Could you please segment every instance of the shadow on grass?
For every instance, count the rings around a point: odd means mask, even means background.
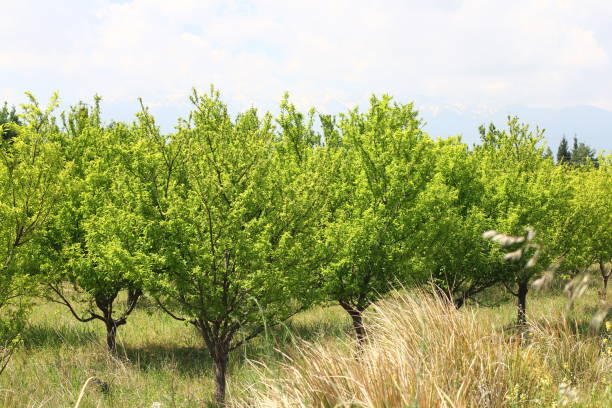
[[[230,370],[244,364],[245,360],[268,361],[282,359],[282,351],[304,341],[315,342],[334,337],[341,337],[345,338],[351,335],[350,325],[341,325],[333,321],[326,321],[313,324],[306,324],[289,322],[272,327],[251,341],[232,352],[230,359]],[[171,367],[182,374],[191,375],[198,375],[204,373],[210,373],[213,367],[213,362],[205,346],[152,343],[138,347],[120,346],[119,355],[124,356],[133,364],[141,370],[145,371],[154,370],[165,370]]]
[[[90,343],[99,341],[98,338],[99,335],[93,327],[87,327],[85,324],[81,327],[53,327],[46,325],[37,324],[28,326],[23,330],[21,335],[26,349],[42,348],[47,347],[58,347],[63,345],[74,346],[83,346]]]
[[[212,368],[212,361],[207,350],[203,347],[170,345],[160,344],[150,344],[148,345],[135,348],[131,347],[120,348],[119,355],[124,355],[128,358],[130,362],[143,371],[151,371],[165,370],[171,367],[182,374],[193,375],[197,375]]]

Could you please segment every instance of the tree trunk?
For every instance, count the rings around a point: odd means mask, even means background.
[[[226,377],[229,358],[229,354],[232,348],[231,345],[233,335],[238,326],[234,329],[224,333],[220,333],[215,326],[216,321],[212,323],[203,318],[190,321],[199,331],[202,336],[207,349],[214,363],[214,370],[215,388],[213,396],[215,406],[221,407],[225,407],[226,387]]]
[[[607,297],[607,291],[608,281],[610,276],[610,272],[606,274],[605,267],[604,263],[601,260],[599,263],[600,267],[600,271],[602,276],[603,281],[603,285],[601,293],[601,297],[603,301],[606,301]]]
[[[363,325],[362,312],[356,311],[353,313],[351,313],[352,323],[353,321],[353,327],[355,331],[357,341],[362,346],[365,341],[366,337],[366,333],[365,328]]]
[[[116,335],[118,323],[113,317],[113,303],[117,296],[118,290],[110,294],[102,293],[97,293],[95,297],[95,304],[102,313],[100,320],[104,321],[107,333],[107,344],[108,350],[112,353],[116,353]]]
[[[353,327],[357,342],[360,347],[365,343],[366,337],[366,332],[365,328],[363,324],[363,311],[358,308],[353,307],[344,302],[340,302],[341,305],[349,315],[352,319]]]
[[[220,407],[225,406],[226,384],[226,374],[228,361],[229,357],[229,353],[226,349],[227,347],[220,346],[222,347],[217,347],[213,354],[215,377],[215,390],[214,395],[215,403]]]
[[[112,353],[116,353],[116,334],[118,326],[115,321],[112,319],[109,321],[105,321],[106,328],[107,332],[107,342],[108,350]]]
[[[461,308],[464,304],[465,302],[465,298],[462,297],[455,299],[453,303],[455,304],[454,305],[457,310]]]
[[[518,301],[517,303],[518,307],[517,322],[520,327],[526,325],[526,301],[528,290],[528,281],[518,282],[518,290],[517,295]]]

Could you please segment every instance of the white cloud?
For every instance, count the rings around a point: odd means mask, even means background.
[[[609,58],[605,51],[596,40],[592,31],[577,28],[573,28],[566,33],[567,44],[560,56],[563,64],[570,67],[574,66],[579,68],[584,67],[599,67],[604,66],[609,62]]]
[[[584,1],[522,0],[511,2],[477,0],[403,1],[325,1],[303,0],[285,1],[255,0],[251,1],[141,0],[118,4],[107,0],[50,2],[29,0],[3,5],[5,15],[14,16],[0,27],[0,77],[11,78],[11,83],[0,82],[0,88],[18,92],[52,87],[73,98],[87,98],[96,92],[115,103],[133,102],[138,95],[155,106],[173,106],[185,101],[193,85],[205,91],[212,82],[239,108],[254,105],[269,109],[275,106],[286,89],[300,105],[315,105],[324,110],[365,102],[371,92],[388,92],[403,100],[416,99],[424,104],[491,109],[510,104],[554,107],[597,102],[598,106],[612,106],[612,74],[610,29],[608,24],[612,19],[612,2],[593,0]]]

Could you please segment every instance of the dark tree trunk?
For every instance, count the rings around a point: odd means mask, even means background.
[[[190,322],[198,329],[202,336],[207,349],[214,363],[214,370],[215,388],[213,397],[215,406],[224,407],[226,398],[226,381],[227,369],[229,358],[229,354],[231,350],[231,343],[234,331],[224,333],[220,333],[215,326],[215,324],[211,324],[204,319],[197,319]]]
[[[123,312],[122,316],[117,319],[113,318],[113,304],[119,292],[119,290],[106,296],[101,294],[97,295],[95,301],[97,306],[103,314],[97,318],[104,322],[107,334],[107,344],[108,350],[112,353],[116,353],[116,336],[118,327],[127,323],[127,318],[135,308],[139,298],[142,294],[141,289],[128,289],[128,296],[127,309]]]
[[[607,297],[607,291],[608,281],[611,273],[606,273],[605,266],[604,264],[601,260],[599,263],[600,267],[600,271],[602,276],[603,282],[603,286],[601,292],[601,297],[603,301],[606,301]]]
[[[107,334],[107,342],[108,350],[113,353],[117,352],[116,351],[116,334],[118,326],[116,322],[111,318],[109,321],[105,321],[105,323]]]
[[[340,302],[341,305],[349,315],[351,317],[354,331],[358,345],[361,347],[365,343],[366,339],[366,332],[365,328],[363,324],[363,308],[354,307],[344,302]]]
[[[518,282],[518,288],[517,297],[518,299],[517,303],[518,307],[517,322],[520,327],[526,325],[526,304],[528,289],[528,284],[527,280],[522,282]]]
[[[465,300],[465,298],[461,297],[456,299],[455,298],[454,302],[453,302],[456,309],[460,309],[464,304]]]
[[[226,378],[227,366],[229,358],[229,353],[226,347],[219,347],[213,354],[215,377],[215,390],[214,395],[215,403],[220,407],[225,406],[226,386]]]
[[[98,294],[95,299],[96,304],[98,308],[102,313],[101,319],[105,324],[107,335],[107,344],[108,350],[112,353],[116,353],[116,335],[118,324],[113,318],[113,304],[118,292],[109,295]]]
[[[365,342],[366,337],[366,333],[365,328],[363,324],[362,312],[354,311],[355,312],[350,314],[352,319],[353,325],[358,343],[361,345]]]
[[[58,302],[68,307],[73,316],[79,321],[84,323],[96,320],[102,321],[105,325],[107,336],[107,344],[108,350],[112,353],[116,353],[116,336],[118,327],[122,325],[126,324],[128,316],[132,313],[136,306],[138,300],[142,295],[142,290],[138,288],[129,288],[128,292],[127,307],[119,318],[113,318],[113,304],[119,293],[120,288],[112,292],[98,293],[94,293],[94,300],[97,307],[102,313],[100,314],[96,313],[92,310],[89,311],[89,316],[81,317],[75,310],[68,299],[63,295],[61,290],[50,283],[49,286],[61,300]]]

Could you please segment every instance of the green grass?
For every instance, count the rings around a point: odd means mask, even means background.
[[[23,345],[15,354],[4,374],[0,378],[0,405],[8,407],[64,407],[74,405],[85,380],[92,375],[109,384],[109,393],[105,395],[92,386],[80,407],[149,407],[154,402],[161,402],[163,407],[200,407],[208,401],[213,389],[212,363],[198,334],[191,325],[177,321],[143,301],[143,305],[130,316],[126,325],[118,328],[118,359],[110,357],[106,351],[104,325],[100,322],[80,323],[63,306],[51,303],[41,303],[35,306],[28,327],[22,335]],[[341,308],[317,308],[297,316],[285,325],[273,328],[232,355],[228,384],[231,395],[243,396],[245,387],[257,381],[257,371],[249,360],[273,361],[282,358],[280,350],[290,346],[296,339],[315,340],[334,339],[349,330],[350,323]]]
[[[7,407],[73,407],[85,380],[93,376],[109,384],[109,391],[105,394],[96,384],[90,384],[80,407],[151,407],[154,402],[160,402],[162,407],[201,407],[207,404],[213,389],[212,365],[200,338],[191,326],[175,320],[145,302],[130,316],[127,325],[120,327],[118,335],[119,358],[110,357],[106,351],[104,326],[100,322],[80,323],[61,305],[41,302],[34,307],[28,328],[23,334],[23,344],[16,352],[7,369],[0,378],[0,405]],[[339,307],[318,307],[296,316],[290,322],[270,330],[232,355],[229,371],[228,387],[230,399],[245,399],[260,386],[261,369],[256,362],[264,362],[268,373],[279,369],[284,353],[289,353],[305,341],[323,344],[343,344],[351,333],[350,320]],[[560,294],[530,295],[528,302],[528,315],[532,321],[561,317],[565,307],[565,298]],[[514,303],[507,302],[495,307],[472,307],[481,322],[497,329],[511,328],[515,315]],[[594,288],[576,304],[571,316],[575,318],[577,330],[585,330],[589,320],[598,304]]]

